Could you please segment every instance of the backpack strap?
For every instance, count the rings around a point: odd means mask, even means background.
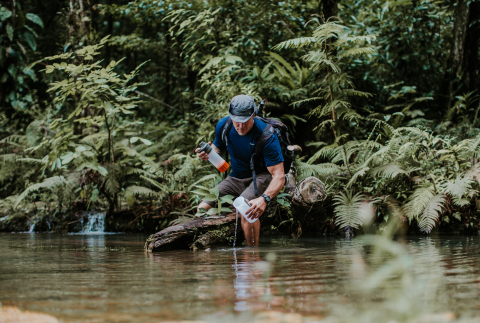
[[[230,117],[226,120],[226,121],[222,129],[221,138],[223,142],[224,142],[226,147],[228,146],[228,134],[230,133],[233,123]],[[227,150],[226,155],[226,161],[228,164],[229,160],[229,155]],[[225,172],[224,175],[224,180],[227,176],[227,172]]]
[[[267,124],[267,125],[259,136],[256,138],[255,143],[254,152],[257,156],[259,158],[262,156],[264,147],[267,141],[272,137],[274,133],[276,133],[275,129],[271,124]]]
[[[254,152],[252,155],[250,162],[250,167],[252,171],[252,179],[254,186],[254,192],[256,197],[258,197],[258,192],[256,178],[256,174],[254,164],[254,158],[256,153]]]
[[[255,158],[261,163],[262,162],[261,157],[263,154],[263,149],[266,143],[271,137],[275,133],[275,129],[271,124],[267,124],[267,127],[265,127],[261,134],[254,139],[255,144],[254,147],[253,152],[250,163],[250,167],[252,171],[252,178],[254,186],[254,190],[255,196],[259,197],[257,187],[255,167]]]
[[[225,144],[225,146],[228,146],[228,136],[232,127],[233,123],[231,118],[229,117],[226,121],[222,129],[221,139]]]

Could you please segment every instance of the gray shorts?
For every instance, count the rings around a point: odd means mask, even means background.
[[[263,173],[256,176],[258,196],[255,196],[253,180],[253,177],[242,179],[235,178],[231,176],[229,176],[217,185],[216,187],[219,191],[219,196],[231,195],[235,198],[242,195],[245,199],[250,200],[254,199],[264,193],[270,183],[272,179],[272,175],[269,173]],[[215,206],[215,201],[204,201],[202,202],[211,206]]]

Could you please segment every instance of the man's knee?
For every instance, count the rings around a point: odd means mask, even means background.
[[[199,213],[204,212],[200,209],[206,210],[204,211],[208,211],[212,206],[208,204],[203,201],[199,204],[199,205],[197,209],[197,213]]]

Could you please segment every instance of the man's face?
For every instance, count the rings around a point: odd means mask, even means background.
[[[248,121],[243,123],[237,122],[236,122],[232,120],[234,127],[238,134],[242,136],[248,133],[252,128],[254,124],[254,114]]]

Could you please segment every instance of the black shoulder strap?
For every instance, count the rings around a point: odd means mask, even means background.
[[[256,180],[255,160],[262,162],[261,159],[263,155],[263,150],[264,146],[267,141],[273,134],[275,130],[271,124],[267,124],[267,125],[261,133],[260,135],[255,138],[254,149],[253,148],[254,153],[252,155],[250,163],[250,167],[252,171],[253,182],[254,186],[254,193],[258,198],[258,192]]]
[[[230,132],[231,128],[233,124],[232,120],[229,116],[223,127],[221,137],[222,140],[225,144],[225,146],[228,146],[228,136]]]
[[[269,124],[267,124],[267,125],[262,132],[257,138],[255,142],[254,152],[256,153],[257,157],[260,157],[264,154],[262,154],[264,147],[266,143],[271,137],[275,132],[273,125]]]

